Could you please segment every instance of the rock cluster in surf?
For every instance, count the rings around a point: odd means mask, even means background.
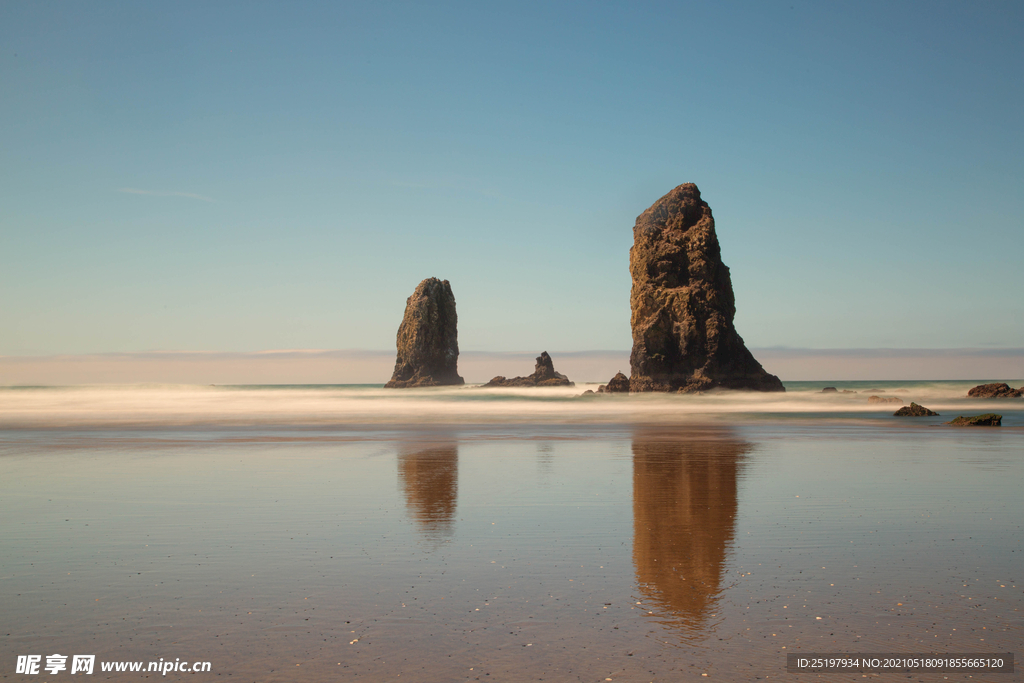
[[[1011,388],[1007,383],[988,383],[990,384],[979,385],[969,390],[968,397],[979,398],[1019,398],[1024,396],[1024,387],[1018,390]]]
[[[630,251],[632,334],[630,390],[634,392],[653,391],[699,392],[717,388],[765,391],[785,391],[781,380],[765,371],[748,350],[734,326],[735,304],[729,269],[723,264],[711,209],[702,199],[696,185],[688,183],[676,187],[639,216],[633,229],[634,244]]]
[[[901,408],[894,413],[894,416],[909,417],[938,416],[939,414],[929,409],[914,402],[911,402],[910,406],[906,406]]]
[[[503,376],[496,376],[487,383],[484,387],[540,387],[563,386],[575,386],[565,375],[554,370],[553,363],[549,354],[544,350],[541,355],[536,358],[535,371],[530,376],[508,379]]]
[[[959,416],[953,420],[945,423],[952,426],[1001,426],[1002,415],[991,413],[982,414],[982,415],[967,417],[963,416]]]
[[[449,281],[429,278],[419,283],[412,295],[408,299],[404,315],[397,334],[397,356],[393,376],[384,388],[422,387],[464,384],[464,379],[457,374],[458,346],[456,304]]]

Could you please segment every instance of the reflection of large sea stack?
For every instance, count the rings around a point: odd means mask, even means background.
[[[729,270],[721,261],[720,248],[710,207],[702,200],[697,186],[688,182],[673,189],[637,218],[634,230],[634,244],[630,251],[630,268],[633,282],[631,296],[633,347],[631,357],[630,391],[676,391],[691,392],[719,388],[771,391],[785,391],[781,381],[765,371],[748,350],[734,327],[735,304]]]
[[[639,591],[645,596],[645,605],[688,630],[699,630],[710,615],[722,589],[721,583],[727,551],[734,538],[737,509],[737,476],[750,445],[725,433],[663,434],[637,433],[633,440],[634,561]]]
[[[401,388],[464,384],[464,380],[457,373],[458,346],[456,304],[449,282],[430,277],[422,281],[408,300],[404,316],[397,333],[397,358],[393,375],[385,388]]]
[[[427,537],[434,538],[450,534],[457,504],[458,480],[458,451],[455,443],[398,454],[398,473],[410,516],[416,520]]]

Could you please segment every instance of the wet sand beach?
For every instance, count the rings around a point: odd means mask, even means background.
[[[882,414],[772,418],[761,415],[680,423],[549,421],[296,425],[71,424],[9,428],[0,435],[0,640],[2,675],[13,677],[16,655],[81,652],[105,660],[210,660],[212,674],[239,680],[602,681],[756,680],[786,677],[787,652],[1006,652],[1018,650],[1024,634],[1022,558],[1024,439],[1020,412],[1006,411],[1008,428],[970,430],[885,421]],[[914,680],[1016,680],[1019,674],[946,674],[900,674]],[[131,678],[147,674],[95,672],[98,677]],[[828,674],[828,680],[862,680],[861,674]]]

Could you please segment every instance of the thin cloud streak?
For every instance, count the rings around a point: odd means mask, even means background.
[[[214,199],[200,194],[171,191],[155,191],[132,188],[118,188],[116,191],[123,193],[142,195],[170,197],[181,197],[200,200],[211,203],[215,203]]]

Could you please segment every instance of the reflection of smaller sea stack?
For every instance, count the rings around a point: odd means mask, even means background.
[[[410,516],[418,522],[427,538],[450,535],[454,521],[458,494],[458,445],[453,443],[398,454],[398,472]]]

